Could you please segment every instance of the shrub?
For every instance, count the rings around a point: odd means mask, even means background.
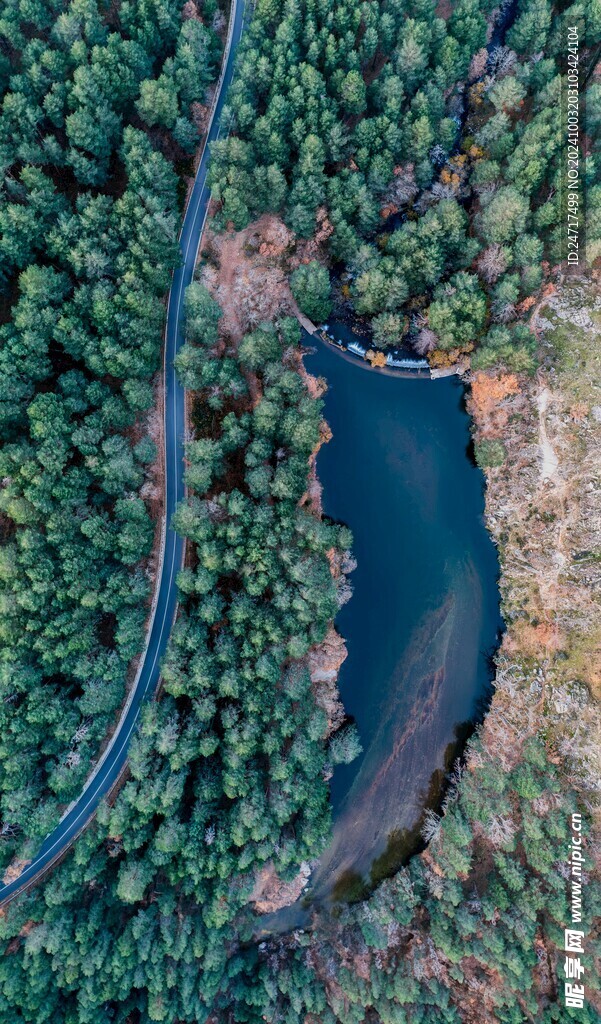
[[[507,453],[504,445],[500,439],[487,439],[478,443],[475,447],[475,457],[477,465],[483,469],[488,468],[499,467],[504,463]]]

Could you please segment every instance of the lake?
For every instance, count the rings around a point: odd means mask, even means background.
[[[469,419],[464,406],[464,387],[454,376],[436,381],[381,374],[340,353],[318,339],[310,339],[314,351],[304,359],[308,371],[327,380],[324,414],[334,436],[318,453],[317,472],[323,487],[324,514],[351,527],[357,568],[352,574],[353,597],[339,612],[335,625],[347,642],[348,656],[340,671],[339,688],[347,714],[356,720],[364,753],[350,765],[337,767],[330,784],[334,818],[333,838],[311,880],[315,899],[372,874],[372,882],[395,870],[415,845],[424,804],[439,801],[442,780],[466,736],[466,725],[481,715],[491,686],[491,656],[498,642],[500,627],[497,554],[484,525],[484,478],[470,457]]]

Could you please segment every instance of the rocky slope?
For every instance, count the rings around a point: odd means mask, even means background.
[[[483,442],[500,441],[503,462],[487,470],[487,523],[500,552],[503,570],[501,582],[504,617],[508,627],[502,651],[511,661],[537,664],[546,711],[567,723],[571,717],[576,730],[581,707],[594,708],[601,695],[601,489],[599,455],[601,440],[601,302],[595,284],[565,283],[540,307],[534,323],[540,339],[542,365],[534,378],[500,374],[474,374],[469,408],[474,419],[476,451]],[[585,758],[592,772],[598,770],[592,750]]]

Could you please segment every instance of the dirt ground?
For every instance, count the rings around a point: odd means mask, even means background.
[[[279,218],[271,214],[265,214],[244,229],[217,234],[209,228],[205,233],[201,254],[202,264],[200,279],[215,297],[224,312],[219,328],[235,343],[247,332],[262,322],[271,320],[279,314],[290,315],[302,320],[302,316],[290,290],[288,276],[299,264],[320,257],[322,243],[328,235],[328,228],[320,221],[314,238],[298,245],[294,235]]]
[[[599,452],[601,445],[601,299],[595,286],[569,281],[539,305],[536,326],[543,362],[535,377],[488,373],[474,375],[469,406],[476,429],[476,440],[499,438],[508,454],[503,466],[487,470],[486,514],[488,527],[499,549],[502,565],[501,589],[506,630],[501,653],[514,678],[524,673],[538,698],[533,705],[533,729],[542,708],[564,736],[564,749],[574,748],[592,783],[599,775],[599,706],[592,698],[601,699],[601,488],[599,484]]]

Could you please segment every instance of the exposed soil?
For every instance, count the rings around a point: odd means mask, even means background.
[[[277,217],[267,214],[241,231],[214,234],[210,229],[206,231],[202,254],[207,258],[201,270],[200,278],[218,301],[223,311],[220,329],[234,342],[239,342],[245,333],[264,321],[268,321],[282,313],[296,315],[297,308],[288,285],[287,278],[289,258],[294,248],[294,236]]]
[[[546,414],[551,396],[550,390],[546,387],[537,395],[537,407],[539,415],[539,433],[542,462],[540,473],[541,484],[556,479],[559,462],[558,458],[548,438],[546,428]]]
[[[31,861],[27,859],[15,858],[7,867],[4,873],[2,880],[4,884],[8,884],[19,877]]]
[[[344,640],[336,630],[331,626],[323,642],[309,652],[307,659],[316,703],[326,712],[328,719],[328,734],[334,731],[342,724],[345,715],[344,708],[339,698],[337,683],[339,671],[348,654]]]
[[[469,408],[474,420],[477,439],[497,437],[509,452],[504,466],[487,471],[487,525],[499,547],[504,566],[501,583],[505,616],[509,626],[502,649],[513,659],[532,658],[545,659],[541,671],[546,700],[556,700],[555,689],[560,690],[559,705],[575,700],[582,683],[601,698],[601,492],[598,479],[601,424],[593,411],[601,398],[599,339],[601,324],[601,301],[593,286],[570,282],[541,302],[534,317],[545,364],[534,378],[509,374],[475,374]]]
[[[309,864],[303,863],[297,876],[290,882],[284,882],[276,874],[272,864],[267,865],[258,873],[250,900],[257,914],[268,914],[295,903],[301,895],[308,881],[311,871]]]
[[[246,332],[255,328],[259,323],[270,320],[279,315],[293,315],[310,333],[314,328],[310,321],[302,314],[293,297],[288,282],[289,274],[301,264],[315,259],[326,263],[325,242],[333,230],[324,209],[318,211],[316,231],[310,240],[298,240],[281,219],[272,214],[265,214],[246,228],[236,232],[232,230],[219,234],[207,228],[201,253],[204,262],[199,277],[218,301],[223,311],[221,329],[234,342],[239,341]]]

